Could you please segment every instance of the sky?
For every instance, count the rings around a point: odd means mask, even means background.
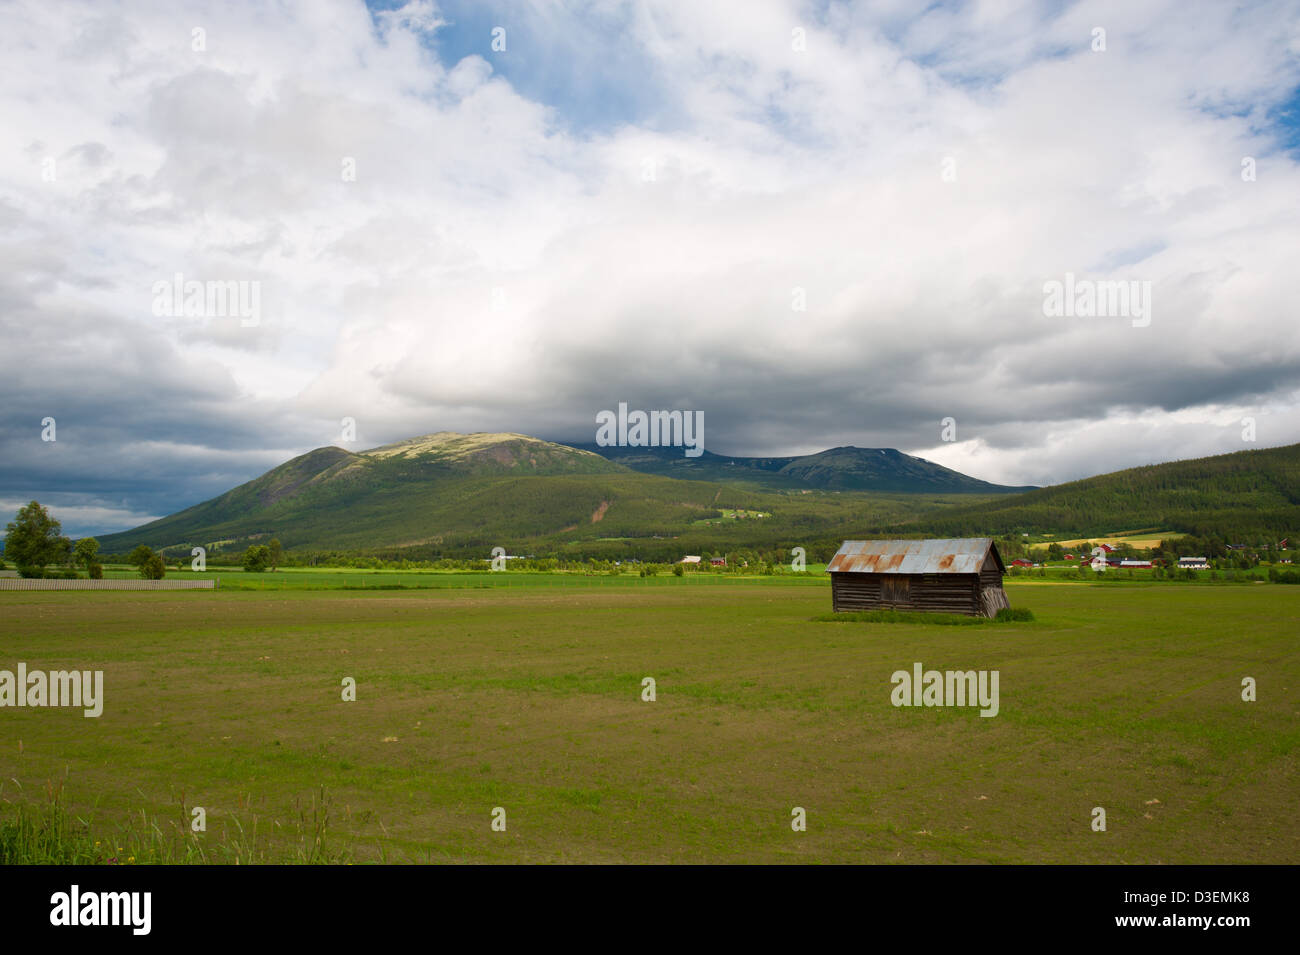
[[[1129,466],[1300,442],[1300,2],[856,3],[749,0],[534,2],[37,2],[3,3],[0,164],[0,514],[38,498],[74,535],[122,530],[209,498],[317,446],[365,448],[432,431],[509,431],[590,444],[602,409],[702,410],[711,452],[787,456],[843,445],[900,448],[990,482],[1047,485]],[[1131,301],[1053,310],[1048,289],[1123,282]],[[187,282],[203,292],[186,311]]]

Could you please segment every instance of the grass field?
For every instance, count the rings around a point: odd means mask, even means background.
[[[512,583],[407,591],[285,590],[192,592],[15,592],[0,594],[0,669],[103,669],[106,702],[98,720],[69,709],[0,708],[0,829],[14,845],[19,818],[40,828],[52,799],[66,812],[67,837],[96,859],[245,861],[304,860],[500,862],[1060,862],[1203,863],[1300,862],[1300,817],[1296,797],[1300,704],[1300,587],[1006,582],[1012,606],[1032,609],[1035,621],[969,627],[816,621],[830,609],[823,579],[567,578],[520,574]],[[1000,671],[1000,712],[982,719],[975,709],[892,707],[890,674],[920,661],[927,668]],[[181,835],[195,805],[207,812],[206,833]],[[1240,700],[1244,676],[1258,680],[1258,702]],[[807,832],[790,829],[795,805],[807,810]],[[357,701],[341,701],[343,677],[357,680]],[[1089,827],[1096,805],[1107,810],[1107,832]],[[657,701],[641,701],[641,680],[657,680]],[[492,808],[506,809],[507,831],[490,829]]]
[[[1114,546],[1125,543],[1129,544],[1138,549],[1150,549],[1159,546],[1162,540],[1172,540],[1188,536],[1183,533],[1168,531],[1148,530],[1150,531],[1134,531],[1129,533],[1114,535],[1105,535],[1093,538],[1077,538],[1055,541],[1063,547],[1076,547],[1084,543],[1090,543],[1096,546],[1103,544]]]

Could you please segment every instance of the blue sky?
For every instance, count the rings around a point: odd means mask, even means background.
[[[625,124],[659,124],[671,118],[671,106],[660,83],[659,64],[645,53],[630,28],[634,15],[631,9],[584,3],[582,13],[568,16],[545,15],[540,4],[454,1],[438,5],[445,25],[423,39],[444,66],[450,69],[467,56],[481,56],[524,97],[555,109],[556,120],[574,133],[605,132]],[[368,3],[375,13],[401,10],[403,3]],[[492,50],[494,29],[504,29],[505,51]]]

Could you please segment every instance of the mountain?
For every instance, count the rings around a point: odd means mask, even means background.
[[[1300,444],[1143,466],[1040,489],[976,507],[960,507],[927,517],[917,523],[917,531],[949,536],[1043,533],[1074,536],[1094,536],[1142,528],[1177,531],[1201,537],[1220,537],[1229,541],[1247,537],[1280,538],[1300,532],[1300,448]]]
[[[218,497],[138,528],[100,539],[105,554],[123,554],[141,543],[182,556],[195,544],[228,554],[273,536],[294,550],[340,550],[415,557],[485,555],[496,545],[510,552],[676,559],[684,553],[803,545],[812,555],[845,539],[880,536],[1006,536],[1036,533],[1086,537],[1150,527],[1205,536],[1300,536],[1300,445],[1147,466],[1015,494],[890,449],[839,448],[797,458],[666,457],[681,449],[603,449],[609,456],[516,434],[463,434],[439,432],[358,453],[331,446],[307,452]]]
[[[772,459],[768,464],[784,486],[761,488],[754,484],[690,479],[726,471],[761,470],[751,462],[735,465],[714,455],[699,472],[666,466],[673,476],[645,473],[590,451],[516,434],[462,434],[441,431],[357,453],[331,446],[305,453],[220,496],[135,529],[101,538],[104,553],[124,553],[141,543],[178,555],[197,545],[229,552],[275,536],[288,548],[453,554],[498,546],[584,553],[637,546],[627,542],[680,539],[702,550],[709,541],[760,543],[776,539],[801,540],[812,534],[833,535],[842,527],[901,521],[953,503],[945,493],[961,479],[980,489],[991,487],[921,461],[948,476],[939,481],[890,484],[924,492],[892,495],[816,489],[797,473],[781,474],[781,469],[817,458]],[[823,484],[852,488],[854,481],[883,480],[830,462],[810,471]]]
[[[840,447],[794,459],[778,472],[810,486],[831,489],[945,493],[1018,493],[1031,488],[998,485],[973,478],[929,461],[892,449],[867,449],[851,447]]]
[[[430,469],[444,468],[448,472],[467,476],[516,475],[602,474],[623,472],[625,468],[587,451],[515,433],[486,433],[464,434],[444,431],[412,438],[362,452],[357,456],[377,461],[417,463],[420,467]]]
[[[465,434],[439,432],[356,453],[336,447],[320,448],[301,455],[220,496],[132,530],[103,537],[100,544],[109,552],[127,550],[142,542],[158,548],[249,541],[278,536],[289,548],[309,543],[353,547],[399,544],[406,528],[415,536],[430,517],[457,505],[457,495],[471,483],[496,479],[629,474],[628,470],[597,455],[519,434]]]
[[[1012,487],[989,483],[894,449],[839,447],[809,455],[789,457],[734,457],[705,451],[697,458],[686,457],[680,447],[604,447],[592,444],[573,445],[639,472],[688,479],[727,482],[745,482],[773,488],[806,488],[903,493],[968,494],[1006,494],[1024,492],[1032,487]]]

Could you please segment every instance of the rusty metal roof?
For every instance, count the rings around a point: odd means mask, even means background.
[[[991,538],[964,539],[845,541],[827,567],[828,572],[911,574],[934,574],[939,573],[972,574],[978,573],[987,553],[992,549],[999,569],[1005,570]]]

